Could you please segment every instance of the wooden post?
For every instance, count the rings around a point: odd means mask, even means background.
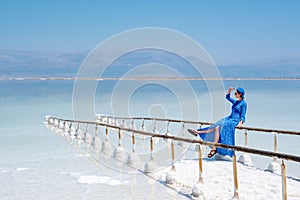
[[[56,128],[60,129],[61,128],[60,125],[60,121],[62,120],[58,119],[57,122],[58,120],[58,127]]]
[[[114,125],[117,126],[118,126],[117,118],[115,116],[114,118]]]
[[[151,160],[153,160],[153,137],[151,137],[150,140],[150,146],[151,156]]]
[[[133,132],[132,135],[132,140],[133,148],[133,152],[135,152],[135,137]]]
[[[183,121],[182,124],[181,135],[183,138],[184,134],[185,125]],[[178,145],[183,146],[183,145],[182,141],[178,141]]]
[[[283,200],[287,200],[287,189],[286,174],[286,167],[283,160],[282,159],[281,170],[282,186],[282,198]]]
[[[144,128],[145,124],[144,119],[142,119],[142,127],[141,125],[142,130],[146,130]]]
[[[108,141],[108,127],[106,125],[106,141]]]
[[[274,151],[276,154],[277,150],[277,133],[274,133]],[[275,158],[274,156],[273,161],[276,162],[277,160],[276,156]]]
[[[154,124],[153,133],[156,133],[156,120],[154,120]]]
[[[245,140],[245,147],[249,146],[248,145],[248,136],[247,129],[245,129],[245,134],[244,132]]]
[[[118,146],[121,147],[121,130],[119,128],[118,133]]]
[[[198,148],[199,160],[199,182],[202,183],[203,183],[203,179],[202,174],[203,170],[202,157],[202,153],[201,146],[202,145],[198,144]]]
[[[153,149],[153,137],[151,137],[150,140],[150,150],[152,153]]]
[[[176,170],[175,167],[175,155],[174,144],[174,140],[172,140],[171,146],[172,160],[172,169],[170,169],[175,171]]]
[[[170,122],[168,120],[167,125],[167,133],[171,132],[170,131]]]
[[[93,139],[95,143],[95,139],[98,134],[98,126],[96,124],[95,129],[94,139]]]
[[[237,169],[236,160],[236,156],[234,152],[233,159],[233,174],[234,178],[233,176],[234,180],[234,197],[235,199],[239,199],[238,190],[238,182]]]

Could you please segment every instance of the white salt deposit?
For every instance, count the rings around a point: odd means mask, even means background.
[[[78,155],[74,155],[77,157],[91,157],[91,154],[76,154]]]
[[[24,171],[30,169],[28,168],[18,168],[15,170],[20,171]]]
[[[199,165],[197,160],[183,160],[175,164],[177,179],[177,184],[172,185],[176,190],[181,191],[183,187],[187,187],[191,190],[187,193],[197,193],[201,198],[210,199],[229,199],[233,198],[234,190],[232,164],[232,162],[228,161],[203,160],[203,171],[202,176],[204,181],[202,185],[197,184],[199,179],[198,170]],[[237,163],[239,191],[239,195],[240,199],[282,199],[282,184],[280,175],[261,170],[253,167]],[[300,182],[295,179],[288,178],[287,181],[288,198],[293,200],[300,199]],[[168,175],[168,169],[163,170],[165,171],[158,172],[151,174],[157,179],[163,179],[160,177]]]
[[[79,183],[90,184],[101,184],[114,185],[118,185],[127,184],[130,182],[128,181],[118,180],[110,177],[100,176],[91,175],[89,176],[80,176],[78,180]]]

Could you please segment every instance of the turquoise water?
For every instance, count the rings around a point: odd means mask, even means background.
[[[42,124],[44,115],[56,116],[62,118],[72,118],[72,93],[73,83],[69,81],[1,81],[0,86],[0,178],[0,199],[109,199],[114,198],[135,199],[144,198],[145,191],[149,195],[149,199],[164,198],[174,198],[174,194],[161,184],[155,183],[143,175],[132,175],[119,173],[102,166],[98,166],[81,155],[65,141]],[[247,93],[248,110],[246,126],[300,131],[300,94],[300,82],[275,82],[232,82],[225,82],[225,87],[239,85],[245,86]],[[176,118],[180,118],[180,105],[173,94],[155,86],[142,88],[134,94],[128,102],[131,116],[144,116]],[[211,101],[204,84],[199,82],[192,82],[198,97],[200,114],[198,119],[205,121],[211,121]],[[96,90],[96,112],[111,114],[111,103],[109,97],[113,87],[113,83],[106,83],[107,87]],[[279,135],[277,151],[300,155],[300,137]],[[273,136],[269,134],[249,132],[249,146],[262,149],[273,150]],[[88,184],[79,182],[80,178],[92,175],[102,177],[114,177],[114,181],[120,183],[116,185],[103,183],[99,184]],[[288,175],[300,177],[299,165],[289,161],[287,168]],[[272,159],[253,156],[254,165],[265,169]],[[237,144],[243,144],[243,133],[236,132]],[[230,112],[230,105],[226,104],[226,114]],[[186,197],[176,194],[176,199],[183,199]],[[218,100],[225,101],[225,97]],[[189,100],[188,95],[185,100]]]

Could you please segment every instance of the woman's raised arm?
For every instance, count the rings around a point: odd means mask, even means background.
[[[236,88],[230,87],[229,88],[226,95],[226,99],[232,103],[233,105],[235,101],[235,100],[230,97],[230,95],[231,91],[235,89]]]

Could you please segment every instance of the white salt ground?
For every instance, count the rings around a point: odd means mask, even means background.
[[[237,163],[239,192],[240,199],[282,199],[282,184],[280,175],[268,172],[252,167]],[[234,193],[233,172],[232,162],[228,161],[203,160],[203,171],[202,176],[204,181],[202,187],[203,194],[205,199],[231,199]],[[198,169],[199,164],[197,160],[183,160],[175,163],[177,180],[176,184],[170,185],[180,191],[185,187],[192,188],[197,182],[199,178],[199,173]],[[293,200],[300,199],[300,181],[295,179],[287,178],[287,183],[288,199]],[[165,181],[166,176],[169,169],[155,173],[152,176],[158,179]]]
[[[88,176],[81,176],[78,180],[79,183],[94,184],[101,184],[116,185],[120,185],[129,183],[129,181],[125,181],[119,180],[109,177],[104,177],[92,175]]]
[[[28,168],[18,168],[15,170],[20,171],[24,171],[30,169]]]

